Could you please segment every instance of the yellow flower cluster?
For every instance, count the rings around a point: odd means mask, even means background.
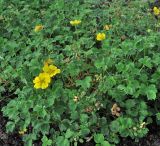
[[[48,73],[41,73],[36,77],[35,78],[33,81],[34,85],[35,83],[34,88],[39,89],[39,88],[44,89],[46,89],[49,85],[49,84],[51,81],[51,79]]]
[[[73,26],[79,25],[81,22],[81,20],[72,20],[74,21],[70,21],[70,24]]]
[[[160,16],[160,8],[154,7],[153,10],[154,15],[158,16],[159,14]]]
[[[20,135],[24,135],[27,131],[27,129],[22,129],[24,130],[21,130],[18,132]]]
[[[46,65],[48,64],[44,65],[43,70],[43,71],[49,75],[51,77],[55,76],[56,74],[60,73],[60,68],[59,70],[56,66],[52,65]]]
[[[35,32],[37,32],[41,31],[44,27],[43,25],[36,25],[34,29]]]
[[[96,40],[98,41],[102,41],[106,39],[106,34],[104,33],[98,33],[96,36]],[[112,27],[112,25],[107,25],[107,23],[104,27],[104,30],[109,31]]]
[[[96,39],[97,41],[101,41],[105,39],[106,37],[105,33],[99,33],[96,35]]]
[[[101,41],[105,39],[106,37],[105,33],[98,33],[96,37],[96,40]],[[72,20],[74,21],[70,21],[70,23],[72,26],[76,26],[80,24],[81,22],[81,20]],[[104,28],[106,31],[108,29],[109,30],[111,25],[105,25]]]
[[[59,69],[54,65],[51,63],[54,62],[50,59],[48,59],[48,60],[44,62],[44,66],[42,70],[44,71],[41,73],[36,77],[35,78],[33,81],[34,85],[34,88],[38,89],[42,88],[40,89],[46,89],[49,85],[51,81],[51,77],[54,77],[55,75],[60,73],[60,69]]]
[[[105,33],[98,33],[96,36],[96,40],[99,41],[103,41],[106,37]],[[70,23],[72,26],[76,26],[80,24],[81,22],[81,20],[74,20],[70,21]],[[44,27],[44,26],[40,24],[41,25],[36,25],[34,29],[35,32],[37,32],[41,31]],[[156,7],[154,7],[154,12],[156,16],[158,14],[159,16],[160,10]],[[109,29],[113,26],[111,25],[105,25],[104,28],[104,30],[108,30],[106,31],[111,30]],[[48,67],[53,69],[52,70],[56,68],[52,66]],[[45,69],[46,71],[46,66]]]

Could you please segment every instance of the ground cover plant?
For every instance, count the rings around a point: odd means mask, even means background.
[[[160,122],[159,92],[160,74],[160,7],[157,2],[150,4],[143,0],[76,0],[7,0],[0,0],[0,59],[1,63],[0,70],[0,89],[1,93],[0,100],[7,102],[7,106],[1,107],[4,116],[8,118],[6,129],[9,133],[15,131],[22,136],[25,146],[32,146],[36,140],[41,140],[42,146],[75,146],[94,140],[96,146],[114,146],[118,144],[121,137],[130,137],[135,140],[144,137],[148,132],[147,126],[153,123],[154,116],[158,125]]]

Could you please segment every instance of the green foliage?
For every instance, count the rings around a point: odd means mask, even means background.
[[[52,144],[52,140],[50,140],[45,136],[43,136],[42,141],[42,146],[50,146]]]
[[[158,122],[160,119],[159,97],[160,69],[160,55],[159,51],[160,47],[160,31],[159,19],[156,19],[149,8],[148,3],[140,0],[114,0],[110,1],[92,0],[20,0],[0,0],[0,60],[1,66],[0,71],[0,100],[8,103],[2,108],[3,114],[9,119],[6,128],[7,132],[19,131],[22,129],[27,129],[23,136],[23,140],[26,146],[32,146],[35,140],[41,140],[43,146],[64,146],[77,145],[93,139],[97,146],[111,146],[120,142],[119,137],[130,137],[133,139],[137,139],[146,135],[148,131],[147,125],[152,117],[156,116]],[[55,76],[47,89],[35,89],[33,79],[41,72],[45,62],[48,58],[53,59],[53,63],[61,70],[61,73]],[[100,32],[106,33],[106,39],[102,41],[97,41],[95,35]],[[74,27],[70,24],[70,20],[81,20],[80,24]],[[36,25],[42,25],[45,27],[40,31],[35,33],[34,29]],[[105,25],[113,25],[108,31],[103,29]],[[113,109],[115,102],[117,107]]]
[[[96,146],[112,146],[107,142],[109,141],[105,141],[104,138],[103,134],[97,134],[95,135],[94,136],[94,141],[96,142]]]

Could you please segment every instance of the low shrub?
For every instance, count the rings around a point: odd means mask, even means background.
[[[5,100],[9,103],[2,108],[3,114],[9,119],[6,126],[7,132],[11,132],[15,129],[23,137],[24,145],[28,146],[32,146],[35,140],[41,139],[43,146],[55,145],[58,146],[68,146],[72,145],[76,146],[80,143],[84,143],[93,139],[97,146],[113,146],[119,143],[119,137],[130,137],[133,139],[138,139],[145,136],[148,131],[147,125],[152,123],[152,118],[156,116],[159,124],[160,116],[159,102],[160,64],[160,35],[159,31],[160,27],[159,14],[155,16],[153,11],[145,1],[134,0],[130,1],[120,0],[105,1],[97,0],[84,0],[80,1],[70,0],[29,0],[23,1],[13,0],[1,1],[0,18],[0,28],[1,30],[0,43],[1,52],[0,57],[1,63],[0,82],[1,100]],[[6,94],[13,96],[6,97]]]

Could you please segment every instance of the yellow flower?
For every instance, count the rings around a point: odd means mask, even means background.
[[[37,32],[41,31],[44,27],[43,25],[36,25],[34,31]]]
[[[106,37],[105,33],[98,33],[96,37],[96,40],[101,41],[105,39]]]
[[[27,129],[23,129],[25,130],[21,130],[18,132],[20,135],[24,135],[27,131]]]
[[[158,16],[160,13],[160,9],[156,7],[153,8],[154,15]]]
[[[79,25],[81,22],[81,20],[72,20],[74,21],[70,21],[70,24],[74,26]]]
[[[49,60],[48,58],[45,62],[44,60],[44,65],[49,65],[53,63],[53,60],[49,58]]]
[[[59,73],[60,73],[60,68],[59,70],[56,66],[52,65],[44,65],[43,70],[44,72],[49,74],[50,77],[52,77]]]
[[[46,89],[49,85],[49,84],[51,81],[50,75],[47,73],[40,73],[39,76],[35,77],[35,79],[33,81],[34,85],[35,83],[34,88],[39,89],[39,88],[44,89]]]

